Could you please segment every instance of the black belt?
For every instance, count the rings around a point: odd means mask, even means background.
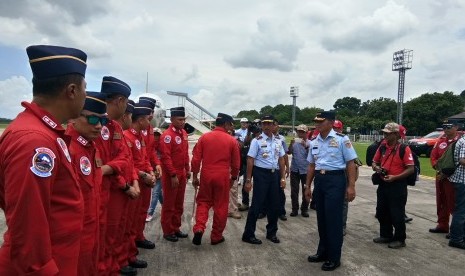
[[[267,172],[272,173],[274,173],[280,170],[278,169],[268,169],[256,166],[255,166],[252,168]]]
[[[327,175],[341,175],[345,173],[345,170],[315,170],[316,174]]]

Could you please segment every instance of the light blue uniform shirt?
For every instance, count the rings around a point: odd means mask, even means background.
[[[258,136],[258,137],[253,139],[248,152],[248,156],[254,158],[254,165],[266,169],[279,169],[278,161],[279,157],[285,156],[285,152],[282,145],[282,140],[278,139],[274,136],[269,137],[263,133]]]
[[[235,133],[238,137],[241,142],[244,142],[245,138],[247,135],[247,128],[245,129],[239,128],[241,129],[236,130]]]
[[[346,162],[347,162],[358,157],[347,135],[340,136],[332,129],[324,141],[320,134],[310,142],[310,149],[307,158],[308,162],[315,164],[315,170],[342,170],[346,168]]]
[[[275,135],[276,138],[281,140],[281,143],[284,150],[286,152],[288,151],[288,147],[286,143],[285,137],[282,135],[279,134]]]

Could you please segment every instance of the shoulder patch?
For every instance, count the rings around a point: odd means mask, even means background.
[[[182,140],[180,136],[176,136],[175,139],[176,144],[181,144],[182,142]]]
[[[141,149],[141,145],[140,141],[136,139],[135,142],[136,147],[139,151]]]
[[[52,175],[52,169],[53,171],[56,156],[53,152],[53,151],[49,149],[44,147],[39,147],[41,148],[36,148],[35,151],[36,152],[32,158],[32,165],[30,169],[34,174],[40,177],[44,178],[48,177]]]
[[[57,141],[65,156],[69,163],[70,162],[71,164],[71,157],[67,146],[65,142],[62,138],[57,138]]]
[[[52,128],[55,129],[57,127],[57,123],[56,123],[51,119],[47,116],[43,116],[45,117],[42,117],[42,120]]]
[[[90,161],[86,156],[82,156],[80,159],[80,169],[82,173],[83,174],[87,176],[91,174],[92,168]]]
[[[352,146],[352,145],[350,141],[347,141],[343,144],[345,144],[346,148],[351,148]]]
[[[171,136],[170,135],[166,135],[164,139],[165,144],[166,143],[170,143],[171,141]]]
[[[84,138],[81,136],[80,135],[77,139],[77,141],[81,143],[82,145],[86,146],[88,143],[88,141]]]
[[[103,140],[108,140],[110,136],[110,132],[108,128],[105,126],[103,126],[101,130],[101,136]]]

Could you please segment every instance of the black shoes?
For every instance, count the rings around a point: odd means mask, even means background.
[[[328,261],[324,262],[321,268],[324,271],[332,271],[339,267],[340,265],[340,261],[334,262],[336,261]]]
[[[279,219],[283,221],[287,221],[287,216],[285,215],[281,215],[280,214]]]
[[[463,241],[459,242],[449,241],[448,245],[451,247],[453,247],[461,249],[465,249],[465,241],[461,240]]]
[[[211,241],[211,245],[216,245],[224,242],[225,240],[226,239],[222,236],[220,240],[216,241]]]
[[[262,244],[262,241],[254,237],[250,237],[248,238],[242,237],[242,241],[248,243],[257,245]]]
[[[181,232],[183,231],[179,231],[175,233],[175,236],[178,238],[187,238],[188,236],[188,234],[186,233]]]
[[[291,217],[296,217],[297,215],[297,211],[292,211],[290,214]]]
[[[307,211],[304,211],[301,213],[302,217],[309,217],[309,215]]]
[[[194,237],[192,241],[193,244],[196,245],[201,245],[202,235],[203,237],[203,232],[199,231],[195,233],[194,232]]]
[[[441,229],[437,227],[435,228],[433,228],[429,229],[429,232],[434,233],[448,233],[448,231]]]
[[[258,219],[262,219],[266,217],[266,214],[262,213],[259,213],[258,218]]]
[[[124,275],[133,276],[137,275],[137,271],[136,268],[132,267],[128,265],[129,266],[126,266],[120,269],[120,271],[119,271],[121,275]]]
[[[276,236],[274,236],[268,237],[267,235],[266,239],[267,239],[274,243],[280,243],[279,237],[278,239]]]
[[[136,261],[132,262],[129,263],[129,266],[133,268],[146,268],[148,266],[147,262],[142,260],[136,259]]]
[[[322,255],[316,254],[314,255],[312,255],[308,256],[308,262],[316,263],[319,262],[324,262],[326,258]]]
[[[404,217],[405,223],[411,222],[413,219],[413,218],[408,217],[405,215]]]
[[[178,241],[178,237],[174,234],[170,234],[172,235],[165,235],[163,236],[165,240],[171,241],[172,242],[176,242]]]
[[[145,239],[146,240],[140,241],[135,241],[136,245],[136,247],[140,248],[149,249],[153,249],[155,248],[155,244],[152,242]]]
[[[398,249],[406,246],[406,245],[405,241],[393,241],[389,243],[388,247],[392,249]]]
[[[309,207],[310,209],[315,210],[316,210],[316,205],[314,201],[311,201]]]
[[[378,238],[374,238],[373,241],[374,243],[378,243],[383,244],[390,243],[392,240],[392,238],[380,237],[376,237]]]

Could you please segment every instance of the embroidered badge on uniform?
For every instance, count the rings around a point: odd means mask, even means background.
[[[351,142],[349,141],[345,142],[346,149],[347,148],[351,148],[352,146]]]
[[[47,116],[43,116],[45,117],[42,117],[42,120],[50,126],[50,127],[55,128],[57,127],[57,124],[51,119]]]
[[[145,136],[147,136],[147,130],[142,130],[141,133]]]
[[[65,156],[69,163],[70,162],[71,164],[71,158],[69,153],[68,148],[65,142],[62,138],[57,138],[57,141]]]
[[[132,147],[132,143],[129,141],[127,141],[128,148],[129,146],[131,148]]]
[[[447,143],[446,142],[442,142],[439,146],[440,149],[443,149],[447,147]]]
[[[81,136],[80,135],[77,139],[77,141],[81,143],[82,145],[86,146],[88,143],[88,141],[84,138]]]
[[[182,140],[180,136],[176,136],[175,139],[176,144],[181,144],[182,142]]]
[[[135,140],[135,144],[137,149],[140,150],[141,148],[141,144],[139,140]]]
[[[50,149],[43,147],[39,147],[41,148],[36,148],[35,151],[36,152],[32,158],[32,165],[29,169],[36,175],[43,178],[48,177],[52,175],[52,171],[54,167],[54,160],[56,157],[54,153]]]
[[[110,137],[110,133],[109,129],[105,126],[103,126],[101,130],[101,136],[103,140],[108,140]]]
[[[80,168],[82,173],[87,176],[91,174],[92,169],[90,161],[86,156],[82,156],[80,159]]]
[[[171,141],[171,136],[170,135],[166,135],[164,139],[165,144],[166,143],[170,143]]]

